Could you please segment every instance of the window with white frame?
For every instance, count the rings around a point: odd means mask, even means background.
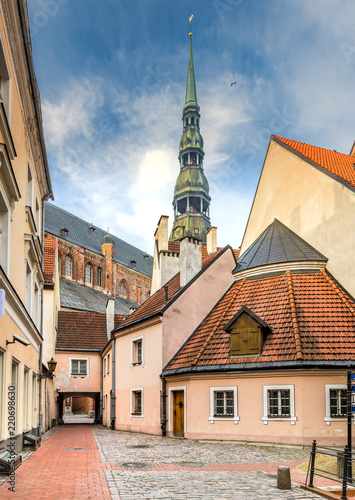
[[[107,376],[110,372],[110,354],[108,354],[107,357]]]
[[[28,163],[27,176],[27,186],[26,201],[26,205],[32,208],[33,202],[33,178],[31,168],[29,164]]]
[[[67,255],[65,258],[65,275],[67,278],[71,278],[72,276],[72,261],[71,257]]]
[[[87,264],[85,267],[85,282],[91,284],[92,282],[92,268],[90,264]]]
[[[32,270],[30,265],[28,261],[26,261],[26,267],[25,288],[25,305],[30,315],[32,311]]]
[[[89,375],[88,370],[88,359],[86,358],[81,358],[79,359],[75,358],[70,358],[70,372],[71,376],[87,376]]]
[[[326,384],[325,387],[326,411],[326,417],[325,415],[324,420],[329,426],[332,420],[337,420],[341,419],[345,420],[347,417],[347,386],[344,384],[337,385],[333,384]]]
[[[33,373],[32,378],[32,426],[33,428],[37,427],[37,377],[35,373]]]
[[[10,236],[10,207],[6,196],[1,185],[0,187],[0,264],[7,275],[9,272]]]
[[[103,358],[103,374],[105,378],[106,375],[106,358],[107,357]]]
[[[271,420],[288,420],[291,424],[295,424],[297,417],[295,416],[294,385],[288,385],[282,386],[280,385],[274,386],[263,386],[263,415],[262,419],[266,425]]]
[[[0,45],[0,98],[3,103],[9,125],[11,121],[11,84],[10,73],[7,64],[5,56],[5,50],[4,52],[1,42]]]
[[[36,326],[39,327],[39,313],[40,303],[39,298],[40,300],[39,286],[37,282],[35,282],[34,287],[34,294],[33,313],[33,319]]]
[[[131,417],[135,417],[138,416],[143,418],[143,388],[142,387],[138,388],[131,388],[130,415]]]
[[[107,396],[105,393],[103,396],[103,410],[107,409],[106,408],[106,402]]]
[[[210,387],[210,412],[209,421],[213,424],[217,420],[232,420],[236,425],[239,421],[237,406],[237,387]]]
[[[118,291],[119,295],[125,298],[127,298],[127,290],[126,285],[123,280],[119,283],[119,287]]]
[[[143,345],[144,347],[143,336],[141,336],[131,340],[131,368],[138,365],[144,366]]]
[[[12,360],[11,382],[11,394],[15,393],[15,422],[14,420],[15,432],[19,431],[18,430],[18,413],[19,393],[20,395],[19,386],[19,363],[14,357]]]
[[[99,266],[97,269],[96,278],[96,284],[98,287],[102,287],[102,270]]]
[[[28,429],[30,428],[29,409],[29,377],[30,373],[28,368],[24,366],[24,375],[23,396],[23,428],[27,430]]]
[[[35,215],[36,233],[39,237],[40,235],[40,229],[41,231],[40,222],[40,209],[39,204],[37,199],[36,197],[35,204]]]

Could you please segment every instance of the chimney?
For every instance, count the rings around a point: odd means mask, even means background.
[[[159,252],[164,251],[168,251],[168,221],[169,217],[164,215],[162,215],[159,220],[157,228],[155,232],[155,240],[157,241],[158,249]]]
[[[106,305],[106,322],[107,340],[110,340],[111,334],[111,332],[114,328],[114,319],[115,299],[113,298],[108,298]]]
[[[151,290],[152,295],[176,274],[179,272],[179,252],[175,249],[169,249],[168,230],[168,221],[169,217],[162,215],[159,220],[157,228],[154,235],[155,244],[154,251],[153,271],[152,275]]]
[[[202,266],[202,247],[201,240],[186,236],[180,242],[180,286],[183,287],[201,270]]]
[[[211,226],[207,232],[206,234],[207,254],[208,255],[217,251],[217,227],[213,226]]]

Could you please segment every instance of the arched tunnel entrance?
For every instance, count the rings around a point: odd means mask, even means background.
[[[60,392],[58,395],[58,421],[60,424],[75,423],[100,423],[100,393]]]

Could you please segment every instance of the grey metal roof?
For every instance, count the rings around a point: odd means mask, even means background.
[[[45,202],[45,213],[44,228],[48,233],[85,248],[102,256],[101,241],[107,232],[100,228],[58,207],[51,203]],[[153,257],[145,252],[135,247],[113,235],[110,235],[115,245],[115,261],[139,272],[149,277],[152,277]],[[68,235],[63,235],[62,228],[68,229]],[[90,231],[90,226],[94,228],[94,232]]]
[[[61,307],[67,309],[105,313],[108,296],[104,293],[68,280],[60,279],[60,295]],[[122,298],[118,297],[115,300],[115,314],[127,315],[128,317],[131,308],[138,308],[138,304]]]
[[[254,242],[238,259],[235,271],[240,271],[265,265],[288,262],[303,261],[327,261],[328,259],[295,233],[275,218],[274,220]]]

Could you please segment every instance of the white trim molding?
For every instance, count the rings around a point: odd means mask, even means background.
[[[144,419],[144,415],[143,396],[143,387],[136,387],[130,389],[130,420],[132,420],[132,418],[141,418],[142,421]],[[135,393],[136,392],[141,392],[141,414],[137,415],[136,415],[132,413],[133,407],[133,393]]]
[[[90,377],[89,367],[90,368],[89,362],[89,358],[85,357],[70,357],[69,360],[69,378],[80,377],[89,379]],[[72,363],[73,359],[75,361],[86,361],[87,371],[87,372],[84,376],[84,374],[77,373],[79,374],[73,374],[72,371]]]
[[[297,418],[295,414],[295,400],[294,396],[295,392],[294,389],[294,385],[273,385],[271,386],[263,386],[263,415],[261,418],[264,424],[267,425],[269,421],[289,421],[291,425],[295,425]],[[290,390],[290,417],[268,417],[268,390]]]
[[[214,424],[215,421],[234,421],[234,424],[238,424],[240,418],[238,415],[237,392],[237,386],[228,386],[223,387],[210,387],[210,413],[209,418],[210,424]],[[215,412],[214,403],[214,393],[218,391],[233,391],[234,416],[228,417],[229,416],[216,417],[214,416]]]
[[[139,366],[144,367],[144,335],[142,335],[131,339],[131,360],[130,369],[132,370],[134,367]],[[134,344],[139,341],[143,342],[142,343],[141,352],[141,362],[138,363],[138,362],[134,360],[134,358],[136,350]]]
[[[324,422],[326,422],[326,425],[330,426],[332,422],[342,422],[347,421],[347,416],[341,417],[331,417],[330,406],[330,390],[334,389],[335,390],[347,390],[347,385],[345,384],[325,384],[325,413]],[[355,416],[353,413],[352,417],[354,421],[354,425],[355,423]],[[355,393],[352,393],[352,400],[353,398],[353,394]],[[353,400],[352,403],[353,405]]]

